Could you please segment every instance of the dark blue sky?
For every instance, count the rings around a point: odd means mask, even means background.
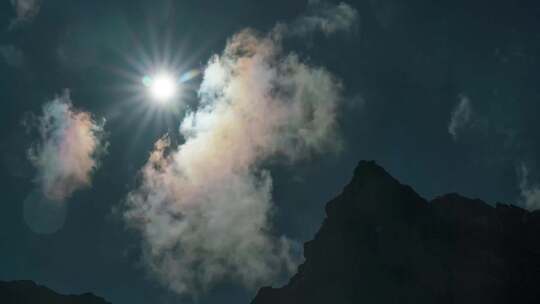
[[[115,211],[136,182],[136,174],[145,162],[154,142],[169,129],[163,118],[152,120],[137,134],[142,117],[128,101],[132,96],[124,89],[130,73],[137,74],[132,62],[141,52],[159,57],[160,52],[179,54],[187,68],[203,68],[212,54],[220,54],[228,38],[247,26],[266,33],[278,22],[289,22],[305,11],[308,1],[194,1],[105,1],[43,0],[38,13],[25,23],[10,29],[15,12],[8,0],[0,4],[0,99],[0,183],[3,194],[0,204],[0,280],[31,279],[64,293],[94,292],[114,303],[179,303],[179,298],[148,276],[140,263],[140,245],[137,234],[127,229]],[[338,121],[345,146],[340,154],[319,155],[292,165],[277,162],[269,164],[274,182],[273,194],[277,207],[273,220],[276,232],[302,242],[311,239],[324,217],[324,204],[341,190],[360,159],[374,159],[402,182],[411,185],[424,197],[430,199],[443,193],[456,192],[492,203],[501,201],[522,205],[519,168],[528,168],[530,188],[540,181],[540,129],[537,124],[540,102],[538,83],[540,79],[540,5],[531,0],[511,1],[453,1],[446,3],[430,1],[361,0],[347,2],[359,12],[358,31],[327,37],[320,35],[290,41],[285,46],[312,64],[325,67],[343,81],[345,101]],[[38,113],[42,105],[62,92],[69,87],[74,105],[107,120],[106,130],[110,147],[93,179],[93,187],[76,192],[69,200],[66,222],[61,230],[51,235],[37,235],[28,228],[23,219],[23,201],[34,189],[34,171],[25,154],[32,139],[21,122],[30,112]],[[201,303],[249,302],[255,292],[231,283],[219,285],[199,299]],[[465,96],[469,115],[454,137],[448,132],[452,114]]]

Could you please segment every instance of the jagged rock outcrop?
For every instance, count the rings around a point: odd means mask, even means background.
[[[61,295],[43,286],[38,285],[31,281],[21,281],[1,282],[0,280],[0,303],[5,304],[111,304],[102,298],[96,296],[90,293],[86,293],[79,295]]]
[[[363,161],[357,167],[353,178],[340,195],[326,205],[327,216],[315,238],[304,245],[305,261],[288,284],[280,288],[264,287],[258,293],[251,304],[384,303],[475,303],[540,303],[540,212],[530,212],[517,207],[501,204],[494,207],[479,200],[468,199],[457,194],[450,194],[439,197],[430,202],[423,199],[411,187],[401,184],[375,163]]]

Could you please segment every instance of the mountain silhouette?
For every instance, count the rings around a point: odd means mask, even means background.
[[[298,271],[285,286],[278,288],[265,287],[259,290],[252,304],[383,303],[475,303],[540,303],[540,212],[532,212],[513,206],[503,204],[489,205],[480,200],[466,198],[457,194],[444,195],[429,202],[422,198],[410,187],[400,183],[374,162],[363,161],[357,166],[352,180],[337,197],[326,205],[326,217],[315,238],[304,245],[305,262],[298,267]]]
[[[111,304],[102,298],[96,296],[90,293],[86,293],[79,295],[61,295],[45,287],[38,285],[31,281],[18,281],[4,282],[0,281],[0,303],[3,304]]]

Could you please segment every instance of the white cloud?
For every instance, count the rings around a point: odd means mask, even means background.
[[[448,131],[454,140],[457,140],[461,131],[466,128],[471,126],[473,118],[473,113],[472,106],[470,100],[467,96],[462,95],[458,103],[455,107],[452,112],[450,121],[448,127]]]
[[[106,144],[103,139],[103,123],[97,123],[92,117],[90,113],[75,110],[72,106],[68,91],[62,95],[44,105],[41,116],[37,118],[37,127],[40,136],[38,141],[29,149],[28,154],[30,159],[38,171],[36,181],[40,186],[42,192],[49,200],[62,201],[69,197],[75,190],[91,185],[91,175],[98,166],[99,157],[103,154]]]
[[[529,180],[529,171],[528,167],[524,164],[522,164],[519,171],[520,181],[519,187],[521,192],[522,199],[521,203],[523,207],[529,210],[536,210],[540,209],[540,185],[536,184],[531,184]]]
[[[272,232],[271,218],[273,211],[271,174],[264,166],[269,160],[280,159],[290,162],[308,157],[314,153],[339,150],[340,142],[336,125],[336,113],[341,101],[341,83],[325,69],[304,64],[294,53],[284,54],[280,39],[275,35],[262,36],[250,30],[244,30],[229,40],[222,54],[211,58],[205,70],[199,92],[200,101],[199,108],[186,115],[179,130],[187,140],[178,147],[171,147],[167,137],[159,140],[147,163],[141,171],[142,181],[138,188],[129,193],[124,215],[127,222],[140,232],[143,242],[144,259],[149,270],[166,285],[179,293],[196,293],[225,278],[234,279],[248,286],[271,282],[283,270],[291,271],[296,261],[290,253],[291,241],[284,237],[276,237]]]
[[[36,17],[40,10],[41,4],[41,0],[10,0],[12,5],[15,9],[16,17],[17,18],[13,19],[10,25],[10,30],[22,24],[30,22]]]

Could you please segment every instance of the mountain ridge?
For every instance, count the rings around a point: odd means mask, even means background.
[[[540,303],[540,290],[534,284],[540,281],[540,211],[531,212],[518,207],[498,203],[494,207],[478,199],[470,199],[455,193],[446,194],[429,201],[421,197],[409,186],[403,185],[373,161],[361,161],[356,168],[351,182],[344,187],[343,191],[326,205],[326,216],[320,229],[312,240],[305,243],[304,252],[305,262],[298,267],[298,271],[285,286],[279,288],[261,287],[251,304],[290,303],[418,303]]]
[[[15,281],[0,281],[0,303],[7,304],[110,304],[106,300],[91,293],[85,293],[77,295],[62,295],[44,286],[38,284],[30,280],[17,280]]]

